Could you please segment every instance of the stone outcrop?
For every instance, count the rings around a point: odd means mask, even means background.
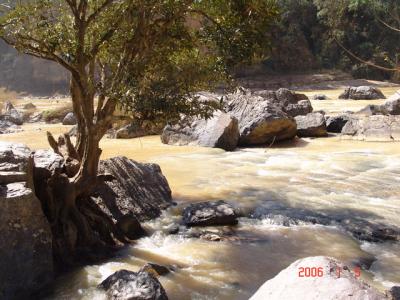
[[[350,119],[342,129],[342,137],[347,138],[359,140],[372,141],[400,141],[400,115],[373,115],[371,116],[355,116]]]
[[[327,131],[331,133],[341,133],[342,129],[351,118],[352,117],[348,114],[342,114],[335,116],[331,116],[327,118],[326,119],[326,123]]]
[[[185,120],[175,125],[167,125],[164,129],[161,137],[162,143],[173,145],[197,145],[207,147],[220,148],[229,151],[233,151],[237,146],[239,138],[239,133],[238,120],[230,115],[220,111],[218,111],[208,120],[197,118],[189,120]]]
[[[139,221],[148,220],[159,216],[162,209],[166,208],[172,204],[171,190],[167,181],[158,165],[149,163],[142,163],[136,162],[125,157],[115,157],[100,162],[100,172],[112,175],[114,179],[98,186],[95,195],[95,200],[102,210],[111,217],[115,221],[119,221],[124,215],[134,215]]]
[[[319,113],[310,113],[304,116],[296,116],[295,118],[297,125],[297,135],[300,137],[322,137],[327,136],[326,120],[323,114]]]
[[[63,125],[75,125],[77,124],[77,120],[74,114],[74,113],[71,112],[67,114],[64,118],[62,122]]]
[[[105,290],[109,299],[118,300],[168,300],[167,294],[161,284],[156,277],[147,272],[133,272],[126,270],[119,270],[104,280],[99,286],[99,288]]]
[[[265,93],[253,94],[249,91],[245,90],[228,95],[225,100],[227,113],[237,118],[239,122],[239,130],[240,134],[239,143],[240,146],[258,145],[265,145],[272,142],[290,139],[296,135],[296,121],[279,107],[281,106],[277,104],[278,100],[274,92],[268,91],[263,91]]]
[[[231,225],[235,225],[239,222],[237,221],[238,216],[237,212],[233,206],[229,204],[224,201],[218,201],[214,202],[207,202],[195,203],[191,204],[184,209],[183,214],[183,223],[187,226],[210,226]]]
[[[15,108],[12,104],[11,102],[7,101],[4,105],[4,112],[2,116],[3,121],[4,120],[7,120],[17,125],[22,125],[23,123],[23,117]]]
[[[367,284],[361,279],[357,277],[353,267],[348,266],[333,258],[318,256],[316,257],[309,257],[302,259],[296,261],[273,278],[264,283],[249,300],[283,300],[296,300],[300,299],[317,300],[321,299],[330,300],[344,299],[363,300],[367,299],[374,300],[387,299],[385,296]],[[321,272],[318,274],[316,269],[314,273],[307,271],[303,271],[303,277],[300,277],[301,268],[305,269],[320,268]],[[337,275],[340,270],[340,277]],[[310,276],[314,274],[317,276]]]
[[[23,145],[0,142],[0,213],[1,217],[0,228],[0,299],[28,299],[32,292],[51,282],[53,275],[52,241],[50,227],[43,213],[40,202],[35,195],[33,185],[33,160],[30,149]]]
[[[344,92],[340,95],[339,94],[339,99],[343,99],[362,100],[370,100],[381,99],[385,99],[384,95],[378,88],[369,86],[360,86],[358,87],[350,87],[346,88]]]

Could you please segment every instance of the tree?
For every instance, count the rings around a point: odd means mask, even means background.
[[[151,119],[164,118],[171,121],[179,119],[180,114],[209,116],[215,107],[213,103],[201,102],[193,96],[194,92],[213,87],[224,79],[234,65],[262,56],[268,27],[277,14],[275,0],[237,0],[231,1],[213,0],[40,0],[14,1],[9,0],[1,6],[0,36],[4,41],[23,53],[58,63],[71,74],[70,91],[73,107],[77,119],[78,133],[76,143],[72,143],[67,133],[57,140],[48,132],[48,140],[53,150],[66,158],[66,173],[53,175],[48,181],[48,193],[40,198],[46,214],[52,226],[54,251],[57,263],[72,264],[79,258],[93,254],[94,250],[105,250],[127,240],[89,198],[99,181],[105,180],[106,176],[97,173],[101,152],[99,142],[111,125],[113,113],[117,105],[131,112],[139,119]]]

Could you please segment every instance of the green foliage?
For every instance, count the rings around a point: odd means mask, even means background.
[[[278,13],[275,0],[210,0],[206,1],[186,0],[78,0],[32,0],[20,2],[8,1],[10,7],[0,19],[0,37],[23,53],[57,62],[69,71],[77,85],[85,94],[97,94],[107,100],[115,100],[125,109],[134,112],[135,116],[141,119],[160,119],[176,120],[182,114],[209,116],[214,106],[209,103],[200,102],[192,98],[195,92],[206,89],[213,89],[223,82],[229,80],[228,71],[237,64],[265,56],[265,45],[269,42],[265,35]]]

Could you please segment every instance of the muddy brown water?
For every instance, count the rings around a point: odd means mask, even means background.
[[[172,188],[174,199],[181,205],[164,213],[162,217],[145,224],[151,235],[139,240],[119,253],[115,258],[98,265],[87,266],[59,278],[47,299],[105,299],[104,293],[96,289],[96,285],[116,270],[125,269],[136,271],[148,261],[173,266],[174,272],[160,279],[171,299],[248,299],[262,283],[271,278],[298,258],[317,255],[333,256],[348,263],[364,258],[375,258],[369,271],[362,271],[362,278],[382,290],[400,283],[400,243],[370,243],[357,241],[341,227],[303,224],[286,227],[275,219],[267,218],[257,220],[242,218],[239,223],[232,231],[239,240],[217,242],[166,233],[169,225],[178,221],[182,205],[188,202],[224,199],[247,211],[262,208],[268,209],[278,206],[294,211],[322,213],[328,215],[343,215],[358,219],[400,227],[400,144],[346,141],[336,137],[297,140],[267,148],[254,148],[242,149],[232,152],[196,147],[178,147],[162,145],[158,136],[129,140],[114,140],[106,139],[102,140],[103,158],[121,155],[140,161],[154,162],[160,165]],[[26,143],[34,149],[47,147],[45,130],[58,134],[67,131],[69,127],[58,125],[33,124],[24,126],[24,132],[0,136],[0,140]],[[314,109],[324,109],[333,113],[345,110],[357,110],[367,103],[376,103],[380,101],[329,101],[313,101]],[[309,95],[324,92],[334,99],[340,91],[312,91]],[[384,89],[386,94],[393,93],[394,89]],[[220,232],[219,228],[208,228],[212,232]]]

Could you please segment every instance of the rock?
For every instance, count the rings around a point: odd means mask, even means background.
[[[339,99],[365,100],[384,99],[386,98],[383,94],[378,88],[369,86],[360,86],[358,87],[350,87],[346,88],[344,92],[340,95],[339,94]]]
[[[197,145],[207,147],[220,148],[229,151],[233,151],[237,146],[239,138],[239,134],[238,119],[220,111],[218,111],[208,120],[196,118],[189,120],[185,120],[175,125],[168,125],[164,128],[161,139],[163,143],[173,145]]]
[[[322,137],[327,136],[327,132],[326,123],[325,119],[323,115],[319,113],[310,113],[305,116],[296,116],[295,118],[297,125],[297,135],[300,137]]]
[[[16,144],[0,142],[0,214],[1,218],[0,227],[0,299],[29,299],[32,293],[50,283],[53,278],[52,238],[50,227],[43,213],[40,202],[36,197],[33,188],[33,162],[30,149],[21,144]]]
[[[21,128],[11,121],[9,117],[4,115],[0,115],[0,134],[5,134],[17,132],[21,131]]]
[[[23,117],[14,107],[11,103],[12,102],[7,101],[5,104],[4,113],[1,117],[2,120],[6,120],[11,122],[15,124],[16,125],[22,125],[23,123]]]
[[[28,110],[35,110],[37,107],[32,103],[28,103],[24,105],[23,108],[23,109]]]
[[[313,95],[312,99],[315,100],[328,100],[328,97],[326,95],[322,94],[317,94]]]
[[[126,270],[120,270],[111,275],[100,284],[98,287],[105,290],[109,299],[120,300],[167,300],[168,298],[166,293],[160,282],[152,275],[147,272],[133,272]]]
[[[75,125],[77,124],[77,120],[74,114],[74,113],[71,112],[67,114],[64,118],[62,122],[63,125]]]
[[[118,221],[124,216],[131,213],[140,221],[148,220],[159,216],[162,209],[169,207],[172,203],[171,191],[168,183],[159,166],[155,164],[136,162],[125,157],[115,157],[100,162],[100,172],[112,175],[115,179],[101,184],[97,187],[94,199],[104,212],[110,216],[113,220]]]
[[[350,119],[342,129],[342,138],[361,140],[368,141],[400,141],[400,115],[374,115],[372,116],[355,116]]]
[[[357,115],[371,116],[374,115],[385,115],[386,113],[385,109],[380,105],[378,105],[370,104],[355,113]]]
[[[76,137],[77,135],[78,126],[76,125],[74,125],[69,131],[68,133],[70,137]]]
[[[160,265],[153,263],[147,263],[141,268],[139,272],[147,272],[151,274],[156,277],[166,275],[170,273],[171,272],[169,268],[165,266]]]
[[[61,155],[57,154],[52,150],[38,150],[34,152],[34,176],[35,180],[40,181],[44,181],[49,178],[54,174],[59,174],[63,171],[64,165],[64,159]],[[36,188],[39,185],[35,184]]]
[[[239,222],[237,221],[238,215],[234,207],[224,201],[218,201],[214,202],[207,202],[195,203],[191,204],[184,209],[183,214],[183,223],[187,226],[208,226],[231,225],[235,225]]]
[[[351,118],[351,116],[347,114],[340,114],[342,115],[332,116],[327,118],[326,121],[327,131],[333,133],[341,133],[342,130],[345,125]]]
[[[129,239],[133,240],[137,239],[146,235],[145,231],[142,227],[138,219],[132,214],[126,214],[118,219],[117,226]]]
[[[290,116],[294,117],[300,115],[306,115],[312,112],[313,108],[311,103],[307,96],[303,94],[299,94],[284,88],[281,88],[275,92],[275,98],[273,98],[273,102],[277,104],[282,110]]]
[[[359,278],[356,278],[352,269],[335,259],[321,256],[309,257],[302,259],[296,261],[273,278],[264,283],[249,300],[283,300],[296,300],[300,299],[315,300],[319,299],[330,300],[343,299],[363,300],[367,299],[372,300],[387,299],[385,296],[367,284]],[[308,269],[321,268],[323,273],[321,277],[317,276],[304,277],[300,277],[301,268]],[[337,273],[340,269],[340,279]]]
[[[388,294],[389,298],[389,300],[400,300],[400,286],[394,286],[389,290]]]
[[[29,116],[28,123],[32,123],[41,122],[43,119],[43,112],[35,112],[37,113],[33,113],[30,117]]]
[[[120,139],[128,139],[140,137],[147,135],[147,134],[144,129],[134,123],[127,125],[117,130],[115,134],[115,138]]]
[[[400,115],[400,90],[395,93],[395,94],[388,98],[388,99],[382,106],[388,115]]]
[[[231,115],[237,118],[239,122],[239,130],[240,134],[239,141],[239,145],[243,146],[256,145],[265,145],[275,141],[287,140],[293,138],[296,134],[296,125],[295,120],[281,109],[281,104],[276,104],[277,100],[274,92],[266,91],[261,95],[252,94],[246,91],[239,91],[233,94],[226,96],[226,111]]]

